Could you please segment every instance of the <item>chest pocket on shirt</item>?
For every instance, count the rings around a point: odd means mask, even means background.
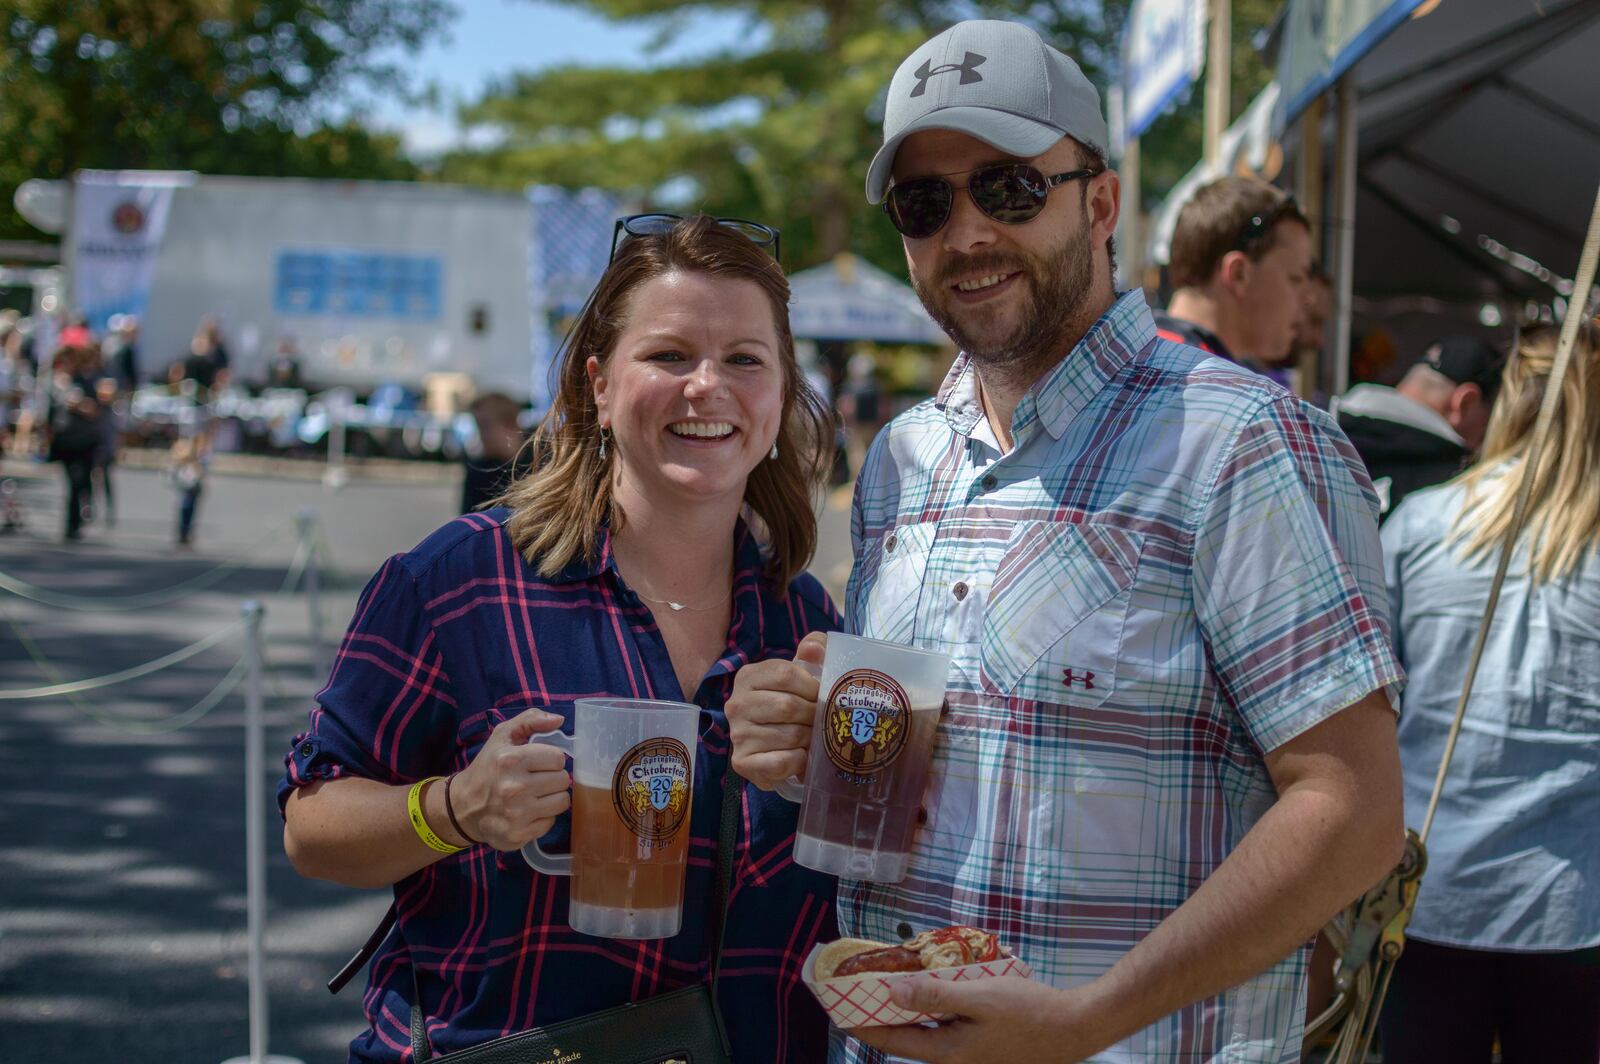
[[[982,634],[982,662],[985,681],[1004,694],[1051,703],[1092,706],[1103,701],[1115,690],[1124,626],[1143,541],[1138,534],[1096,525],[1023,522],[1014,527],[992,586]]]
[[[865,587],[860,636],[908,644],[912,643],[919,600],[929,557],[937,529],[937,522],[924,522],[897,526],[891,529],[870,549],[875,553],[875,570]]]

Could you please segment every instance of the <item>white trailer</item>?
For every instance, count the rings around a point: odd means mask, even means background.
[[[300,350],[303,376],[315,386],[345,385],[362,392],[388,381],[418,388],[430,373],[465,373],[480,390],[500,390],[524,400],[530,393],[529,202],[521,192],[498,192],[443,184],[204,176],[174,191],[166,230],[160,241],[141,338],[141,370],[155,377],[186,354],[198,322],[207,314],[220,319],[235,378],[259,381],[281,338],[292,337]]]

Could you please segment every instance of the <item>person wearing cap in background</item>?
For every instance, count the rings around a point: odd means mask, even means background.
[[[1394,388],[1367,382],[1355,385],[1333,406],[1339,423],[1362,459],[1377,489],[1385,518],[1410,492],[1444,482],[1459,473],[1482,444],[1504,359],[1492,345],[1474,336],[1445,337],[1431,345]]]
[[[1307,942],[1319,926],[1394,868],[1404,846],[1393,704],[1402,676],[1391,649],[1374,498],[1359,459],[1330,418],[1257,375],[1193,347],[1160,339],[1141,292],[1115,293],[1113,237],[1121,200],[1097,93],[1074,63],[1020,24],[962,22],[919,47],[895,73],[866,192],[903,234],[911,279],[927,309],[962,349],[936,397],[895,418],[873,443],[857,485],[845,624],[859,634],[947,652],[954,658],[909,876],[898,885],[840,881],[841,932],[881,942],[955,923],[990,930],[1035,970],[1033,980],[905,981],[892,992],[899,1005],[961,1017],[955,1024],[850,1031],[834,1061],[1295,1060],[1303,1025]],[[728,708],[736,769],[765,788],[803,771],[818,682],[795,662],[767,661],[740,670]],[[818,662],[823,641],[809,636],[796,656]]]
[[[1165,314],[1156,314],[1158,336],[1231,360],[1283,383],[1273,370],[1289,362],[1305,316],[1312,259],[1309,223],[1290,195],[1257,178],[1230,175],[1202,186],[1181,210],[1171,241],[1169,272],[1175,290]]]

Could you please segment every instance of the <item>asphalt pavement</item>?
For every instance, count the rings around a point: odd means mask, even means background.
[[[174,547],[176,496],[154,469],[119,469],[115,527],[96,519],[78,544],[61,543],[61,474],[57,467],[7,462],[0,475],[15,482],[24,510],[22,531],[0,533],[0,575],[27,593],[0,593],[0,1061],[218,1064],[249,1052],[245,870],[244,686],[225,690],[209,711],[204,702],[242,661],[241,603],[251,598],[265,605],[266,771],[253,784],[265,792],[268,901],[266,959],[271,1051],[310,1062],[342,1062],[348,1041],[363,1027],[360,979],[335,998],[322,984],[362,942],[384,912],[389,894],[301,879],[282,856],[281,823],[271,796],[289,740],[298,731],[361,587],[385,557],[411,547],[453,514],[458,482],[452,468],[416,469],[403,480],[350,483],[333,493],[314,479],[282,475],[213,475],[207,480],[194,550]],[[284,588],[298,544],[295,515],[309,506],[327,540],[321,568],[321,645],[304,590]],[[840,492],[823,507],[816,575],[837,595],[848,572],[847,495]],[[209,637],[218,642],[175,665],[96,689],[25,701],[6,693],[135,670]]]

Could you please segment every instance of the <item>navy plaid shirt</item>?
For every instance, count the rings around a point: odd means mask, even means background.
[[[351,775],[397,785],[458,770],[468,764],[497,723],[532,705],[571,718],[574,700],[585,695],[682,699],[663,640],[647,607],[619,578],[604,531],[597,563],[576,562],[552,579],[541,578],[515,550],[504,527],[509,512],[500,508],[455,519],[408,553],[391,558],[367,585],[306,732],[295,739],[279,789],[280,810],[295,787]],[[440,860],[395,884],[399,927],[374,958],[364,1004],[371,1027],[351,1044],[351,1061],[409,1061],[409,1020],[415,968],[433,1051],[442,1053],[693,984],[708,978],[711,878],[729,744],[723,704],[738,668],[749,661],[790,656],[806,632],[839,628],[839,615],[814,577],[801,575],[780,599],[762,578],[758,544],[740,525],[728,647],[692,697],[704,709],[697,756],[682,932],[671,939],[634,942],[580,935],[566,925],[570,880],[535,873],[517,852],[501,853],[481,844]],[[835,938],[834,879],[799,867],[791,859],[797,807],[746,784],[734,866],[719,996],[736,1060],[751,1063],[820,1061],[826,1054],[826,1020],[799,977],[802,961],[815,942]],[[568,815],[540,843],[555,853],[569,849]]]

